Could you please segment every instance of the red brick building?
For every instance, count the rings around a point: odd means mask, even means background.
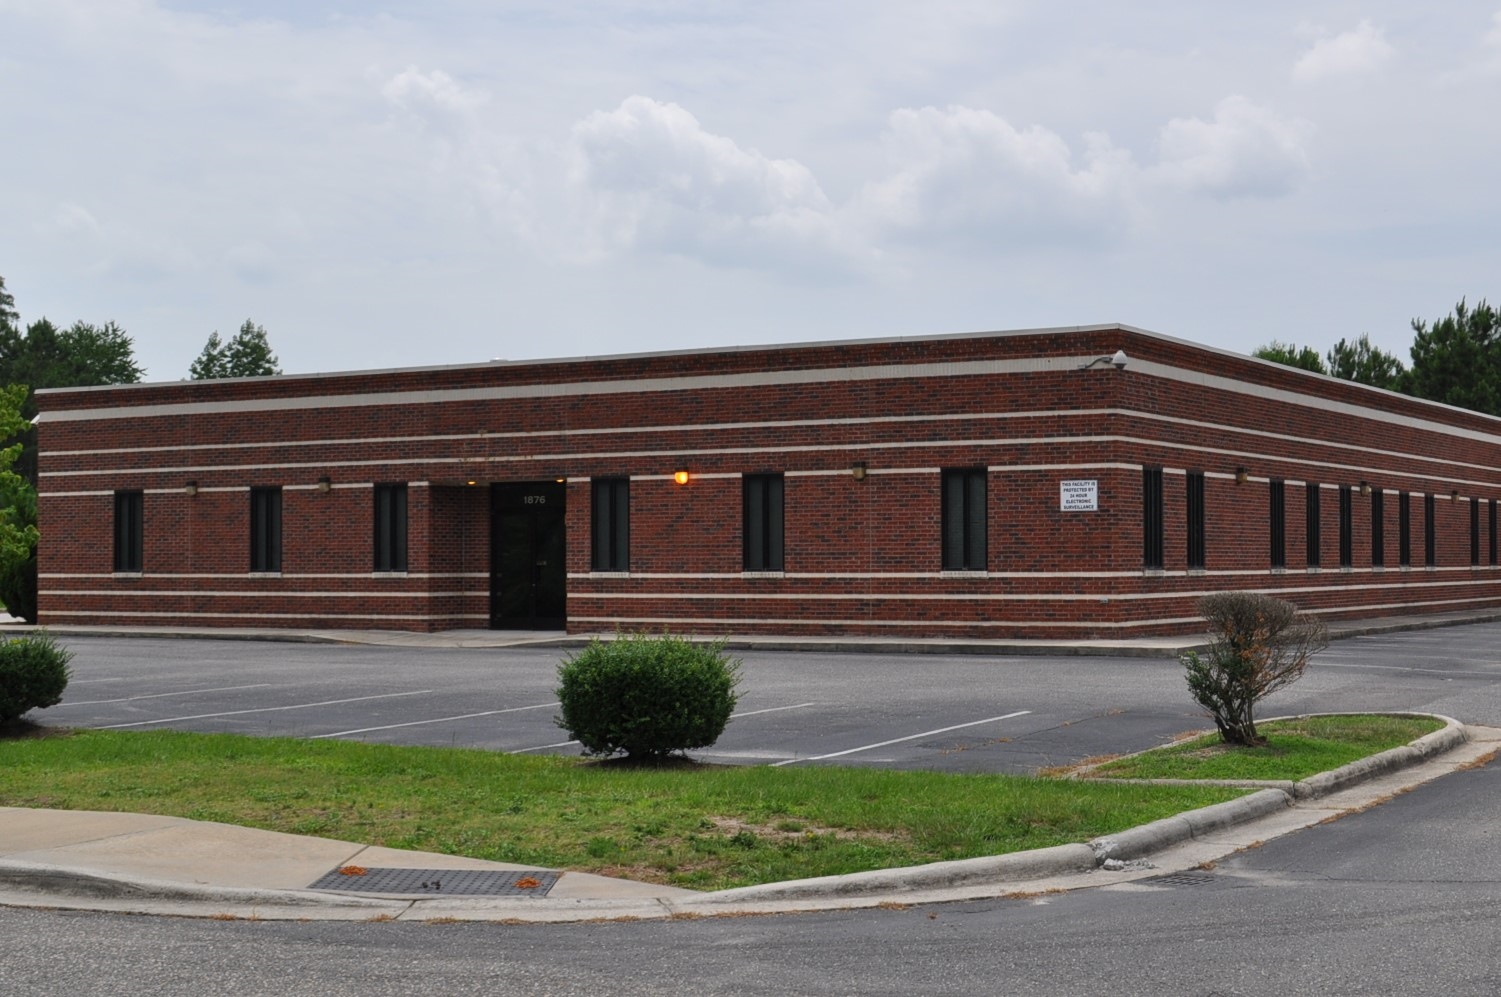
[[[42,623],[442,629],[480,627],[911,636],[1030,637],[1128,636],[1195,629],[1195,598],[1227,588],[1265,590],[1327,615],[1380,615],[1501,605],[1496,503],[1501,496],[1501,421],[1117,325],[928,338],[855,341],[386,371],[40,391],[39,613]]]

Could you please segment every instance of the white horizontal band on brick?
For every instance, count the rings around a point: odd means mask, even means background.
[[[89,421],[126,418],[135,419],[213,414],[247,413],[378,406],[653,393],[832,383],[854,383],[895,379],[973,376],[1070,370],[1076,368],[1080,358],[1055,356],[907,364],[871,365],[659,377],[611,381],[541,382],[528,384],[346,394],[171,403],[47,411],[43,415],[47,422]]]
[[[107,611],[93,610],[43,610],[42,615],[48,618],[68,616],[72,617],[149,618],[171,618],[175,619],[202,618],[298,620],[307,619],[397,621],[431,621],[451,619],[489,619],[486,614],[358,614],[203,612]]]
[[[829,602],[852,601],[997,602],[1047,602],[1080,603],[1131,602],[1197,598],[1212,594],[1217,590],[1196,591],[1068,593],[999,593],[980,591],[960,591],[932,593],[847,592],[843,593],[798,592],[568,592],[568,600],[755,601],[807,601]],[[1494,585],[1494,578],[1440,580],[1304,586],[1274,586],[1246,590],[1276,595],[1393,590],[1409,591],[1423,588]]]
[[[991,579],[1131,579],[1143,577],[1145,568],[1122,571],[991,571],[986,574]],[[881,580],[939,579],[945,575],[942,571],[912,572],[794,572],[783,572],[781,577],[790,580]],[[746,577],[744,572],[674,572],[642,573],[569,572],[567,578],[575,580],[608,577],[629,578],[639,580],[726,580]],[[1278,569],[1259,568],[1255,569],[1212,570],[1151,569],[1151,578],[1209,577],[1268,577]],[[1353,573],[1389,573],[1401,570],[1466,573],[1501,570],[1497,565],[1460,565],[1399,567],[1392,565],[1383,567],[1364,566],[1348,569]],[[1296,566],[1280,570],[1290,573],[1300,571],[1301,567]],[[1335,573],[1344,569],[1328,569]]]
[[[168,598],[209,597],[279,599],[310,599],[337,598],[360,599],[370,598],[391,599],[422,599],[452,597],[472,597],[489,598],[489,590],[471,591],[435,591],[421,590],[397,591],[364,590],[343,592],[314,592],[295,590],[224,590],[218,591],[195,589],[171,590],[144,590],[127,587],[113,589],[94,590],[82,589],[53,589],[39,592],[39,597],[56,598],[75,597]]]
[[[283,572],[278,576],[283,579],[352,579],[350,580],[488,578],[488,572],[408,573],[367,571],[344,573],[303,573]],[[246,579],[249,573],[181,573],[146,571],[143,576],[154,579]],[[39,578],[48,579],[73,578],[77,579],[110,578],[113,573],[109,572],[75,573],[39,573]]]
[[[836,448],[848,452],[949,448],[1004,448],[1042,445],[1094,443],[1141,446],[1203,454],[1212,454],[1239,460],[1266,460],[1265,456],[1247,452],[1121,436],[1104,435],[931,441],[904,441],[846,445]],[[477,458],[458,457],[249,465],[214,465],[161,468],[120,468],[42,472],[40,477],[114,476],[134,474],[176,474],[310,469],[315,468],[384,466],[399,464],[473,464]],[[824,452],[831,448],[826,445],[754,447],[496,456],[482,459],[489,464],[637,459],[664,460],[693,457]],[[1291,457],[1276,457],[1280,463],[1307,465],[1349,472],[1351,476],[1416,478],[1448,485],[1498,490],[1496,483],[1348,465]],[[670,475],[638,475],[639,480],[670,480]],[[892,469],[870,468],[867,474],[892,473]],[[244,488],[199,488],[203,491],[248,490]],[[1184,474],[1183,469],[1165,468],[1165,473]],[[996,468],[1010,469],[1011,465],[999,464]],[[60,493],[46,492],[49,497]]]
[[[1120,417],[1205,429],[1217,434],[1236,434],[1440,465],[1486,471],[1495,470],[1490,466],[1365,446],[1119,408],[1073,410],[1043,410],[903,416],[854,417],[822,420],[795,420],[572,429],[498,433],[421,435],[405,437],[375,437],[301,441],[291,440],[229,444],[197,444],[161,447],[125,448],[48,452],[43,458],[81,455],[132,454],[193,450],[326,446],[364,446],[389,443],[428,443],[450,441],[645,434],[660,435],[677,432],[729,432],[750,429],[784,429],[861,425],[866,426],[932,422],[963,422],[970,425],[986,421],[1034,419]]]
[[[583,623],[613,626],[715,626],[733,630],[736,626],[765,625],[796,627],[818,626],[837,627],[927,628],[963,626],[967,628],[993,628],[1078,629],[1083,628],[1119,630],[1175,624],[1202,623],[1202,617],[1161,618],[1124,622],[1002,620],[971,621],[919,620],[769,618],[648,617],[570,616],[570,623]]]

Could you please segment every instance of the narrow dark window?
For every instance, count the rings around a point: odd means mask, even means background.
[[[1353,507],[1352,488],[1348,486],[1339,486],[1339,555],[1341,568],[1350,568],[1353,563]]]
[[[1310,567],[1320,566],[1321,529],[1320,489],[1318,483],[1310,482],[1306,486],[1305,516],[1306,522],[1305,536],[1306,548],[1306,564]]]
[[[592,571],[624,572],[629,570],[629,478],[604,478],[595,480],[592,485]]]
[[[1203,569],[1205,565],[1205,476],[1203,472],[1189,472],[1186,476],[1187,550],[1187,567],[1191,569]]]
[[[1425,560],[1425,566],[1434,566],[1436,562],[1436,508],[1435,497],[1431,492],[1424,496]]]
[[[1371,492],[1371,563],[1373,567],[1384,566],[1384,492],[1378,488]]]
[[[942,570],[984,571],[987,567],[987,472],[984,468],[947,470],[942,471]]]
[[[1411,563],[1411,494],[1404,491],[1399,494],[1399,565],[1407,568]]]
[[[118,572],[141,572],[143,568],[143,491],[118,491],[114,493],[114,548],[113,571]]]
[[[1143,467],[1143,566],[1147,569],[1161,569],[1164,565],[1164,540],[1163,471],[1161,467]]]
[[[1469,503],[1470,509],[1470,566],[1477,566],[1481,565],[1480,542],[1480,499],[1472,498]]]
[[[1492,498],[1489,502],[1489,530],[1488,534],[1489,544],[1489,564],[1495,567],[1498,563],[1498,551],[1497,528],[1498,519],[1497,512],[1497,500]]]
[[[280,487],[253,487],[250,491],[250,570],[254,572],[279,572],[281,568],[282,492]]]
[[[403,572],[407,570],[407,485],[403,483],[391,484],[376,484],[374,490],[374,570],[378,572]]]
[[[1286,523],[1285,506],[1285,482],[1279,478],[1270,481],[1269,508],[1270,546],[1270,565],[1274,568],[1286,568],[1286,557],[1285,528]]]
[[[744,570],[751,572],[774,572],[784,570],[784,480],[781,474],[754,474],[743,478],[743,506]]]

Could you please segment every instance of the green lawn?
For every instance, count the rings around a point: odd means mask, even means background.
[[[648,770],[570,758],[509,755],[486,751],[185,733],[81,731],[0,741],[0,805],[154,813],[550,867],[592,871],[704,890],[980,856],[1081,841],[1241,795],[1241,790],[1219,787],[1146,786],[1015,777],[808,766],[774,768],[688,765]]]
[[[1217,733],[1104,764],[1088,774],[1093,778],[1298,780],[1403,744],[1442,728],[1443,722],[1431,718],[1372,715],[1342,715],[1292,719],[1258,724],[1258,731],[1269,739],[1268,746],[1253,748],[1234,747],[1222,744]]]

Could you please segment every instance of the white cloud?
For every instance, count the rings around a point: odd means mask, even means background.
[[[575,218],[585,226],[596,250],[606,252],[638,248],[739,260],[753,247],[825,244],[832,236],[832,205],[809,169],[794,159],[773,159],[705,129],[695,117],[680,106],[637,95],[626,99],[615,111],[593,113],[574,126],[564,153],[567,190]]]
[[[1486,67],[1488,71],[1501,72],[1501,10],[1492,15],[1492,26],[1482,39],[1482,45],[1487,54]]]
[[[1307,122],[1285,118],[1240,96],[1230,96],[1217,103],[1212,122],[1196,118],[1175,118],[1162,128],[1158,142],[1160,158],[1153,177],[1170,186],[1222,198],[1283,195],[1294,189],[1311,170],[1306,145],[1312,128]]]
[[[1135,169],[1128,152],[1115,148],[1104,134],[1087,135],[1082,165],[1077,165],[1067,141],[1054,132],[1036,125],[1021,130],[989,111],[955,106],[893,111],[883,141],[891,171],[886,177],[867,185],[859,198],[861,214],[873,225],[917,239],[954,237],[984,240],[999,249],[1021,248],[1041,242],[1094,240],[1120,224],[1130,210],[1130,189]]]
[[[1363,19],[1354,29],[1332,37],[1319,40],[1295,63],[1292,72],[1293,78],[1301,82],[1310,82],[1336,77],[1364,74],[1376,70],[1394,54],[1394,49],[1385,39],[1384,32]]]

